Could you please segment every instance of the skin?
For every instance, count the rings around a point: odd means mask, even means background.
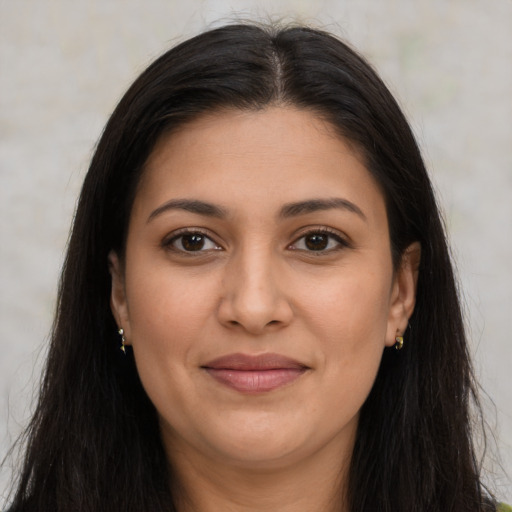
[[[179,485],[175,490],[180,511],[251,511],[262,510],[299,511],[340,510],[347,467],[353,447],[360,409],[372,387],[384,349],[395,344],[395,336],[404,333],[414,307],[420,247],[414,244],[405,252],[400,269],[393,271],[384,197],[357,153],[324,122],[311,113],[288,107],[275,107],[255,112],[224,111],[198,119],[159,141],[148,161],[132,208],[124,262],[114,252],[110,255],[113,313],[133,351],[141,380],[160,417],[162,439]],[[307,368],[297,379],[270,391],[246,394],[217,381],[203,368],[210,360],[233,353],[257,355],[274,352],[299,362]],[[289,203],[335,198],[350,202],[353,207],[341,206],[282,214]],[[170,201],[185,199],[206,202],[223,210],[223,218],[178,207],[162,207]],[[315,232],[327,246],[310,250]],[[204,244],[191,245],[191,233],[202,233]]]

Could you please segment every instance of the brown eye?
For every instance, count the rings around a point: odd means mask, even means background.
[[[192,232],[188,233],[186,232],[172,238],[166,245],[177,251],[190,252],[202,252],[212,250],[218,250],[222,249],[210,238],[201,232]]]
[[[304,241],[306,246],[309,250],[317,251],[324,250],[327,248],[329,241],[329,236],[323,233],[315,233],[306,236]]]
[[[288,249],[299,250],[308,252],[329,253],[336,250],[345,248],[350,246],[346,240],[336,233],[332,233],[329,231],[317,230],[319,231],[311,231],[305,234],[295,241]]]
[[[205,239],[204,235],[198,234],[192,234],[188,235],[183,235],[181,238],[181,244],[183,248],[188,251],[197,251],[203,249],[205,243]]]

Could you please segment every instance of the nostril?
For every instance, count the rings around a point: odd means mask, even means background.
[[[279,320],[272,320],[268,322],[267,322],[266,326],[277,325],[281,323]],[[229,325],[234,326],[238,326],[242,325],[242,323],[238,321],[234,320],[230,320],[229,323]]]

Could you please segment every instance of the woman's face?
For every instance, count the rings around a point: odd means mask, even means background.
[[[112,309],[132,349],[143,386],[159,414],[163,440],[170,456],[177,453],[247,468],[292,464],[318,453],[350,454],[353,444],[359,411],[372,387],[385,346],[391,346],[405,329],[414,304],[415,276],[407,258],[398,273],[393,273],[386,210],[382,194],[357,153],[325,123],[309,112],[278,107],[255,112],[229,111],[203,117],[161,140],[149,158],[131,213],[124,265],[111,253],[113,283]]]

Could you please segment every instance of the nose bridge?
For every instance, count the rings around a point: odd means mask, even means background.
[[[241,247],[232,257],[226,268],[224,279],[224,290],[220,312],[223,321],[233,325],[241,325],[248,331],[256,333],[270,326],[286,325],[290,320],[292,313],[291,307],[288,302],[282,280],[279,276],[280,272],[279,259],[272,249],[265,244],[253,245],[249,247]]]

